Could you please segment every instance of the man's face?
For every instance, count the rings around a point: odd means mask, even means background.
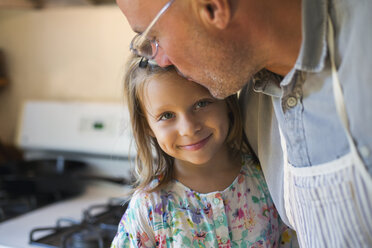
[[[173,64],[177,69],[181,75],[206,87],[214,97],[221,99],[235,93],[245,85],[254,71],[246,71],[242,66],[247,55],[246,50],[243,57],[243,52],[241,48],[230,40],[228,33],[219,32],[209,30],[202,25],[191,2],[187,0],[175,0],[169,8],[160,18],[150,31],[148,37],[151,39],[156,39],[159,45],[158,55],[154,58],[160,66],[168,66]],[[140,33],[144,31],[159,11],[168,2],[164,0],[117,0],[118,5],[123,12],[132,28],[136,32]]]

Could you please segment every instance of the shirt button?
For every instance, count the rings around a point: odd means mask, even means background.
[[[221,239],[221,241],[224,245],[225,244],[228,242],[228,239],[224,237],[224,238]]]
[[[218,198],[214,198],[213,201],[216,206],[220,201]]]
[[[370,156],[370,152],[368,148],[369,147],[363,146],[360,148],[360,152],[361,154],[364,158],[368,158]]]
[[[296,98],[292,96],[288,98],[286,102],[288,107],[292,108],[293,107],[297,105],[297,98]]]
[[[219,216],[218,218],[218,222],[222,224],[224,223],[224,217],[223,216]]]

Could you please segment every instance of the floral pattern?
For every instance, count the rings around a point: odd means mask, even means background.
[[[249,157],[245,155],[240,173],[231,185],[223,191],[202,194],[192,190],[175,180],[168,184],[161,190],[150,193],[136,191],[133,196],[128,208],[119,224],[118,231],[110,248],[135,247],[193,247],[197,248],[212,247],[219,247],[223,248],[234,247],[298,247],[297,239],[294,231],[288,228],[281,220],[274,206],[262,173],[260,166]],[[154,180],[153,185],[158,182]]]

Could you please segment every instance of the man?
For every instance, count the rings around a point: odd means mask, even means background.
[[[244,110],[245,130],[249,141],[259,158],[275,204],[284,221],[295,229],[302,247],[372,247],[372,113],[367,106],[372,106],[372,14],[372,1],[332,0],[259,0],[117,0],[119,6],[127,18],[133,30],[139,33],[131,43],[131,51],[155,61],[162,66],[174,65],[182,75],[207,87],[216,98],[223,98],[240,90],[241,103]]]

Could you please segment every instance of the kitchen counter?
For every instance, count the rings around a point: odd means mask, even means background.
[[[29,236],[32,229],[39,227],[46,227],[55,226],[58,218],[68,218],[76,220],[80,222],[82,220],[83,210],[84,210],[93,205],[100,204],[107,204],[109,199],[113,197],[122,198],[131,187],[125,186],[120,186],[109,183],[96,183],[89,186],[83,194],[77,197],[67,200],[55,203],[1,223],[0,224],[0,248],[34,248],[38,246],[29,245]],[[47,234],[48,233],[37,233],[41,236],[33,235],[36,239]]]

